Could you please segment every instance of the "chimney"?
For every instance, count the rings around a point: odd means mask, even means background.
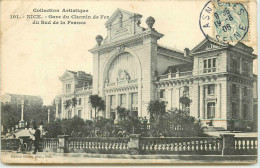
[[[190,56],[190,52],[189,48],[185,48],[184,51],[184,57],[186,57]]]

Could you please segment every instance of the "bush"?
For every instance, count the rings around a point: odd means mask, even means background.
[[[157,121],[151,121],[151,127],[150,134],[154,136],[158,136],[175,137],[183,137],[202,136],[206,136],[206,134],[204,134],[204,129],[198,121],[195,121],[195,118],[188,115],[187,114],[187,113],[180,110],[170,110],[164,114],[162,117],[162,121],[158,123]]]

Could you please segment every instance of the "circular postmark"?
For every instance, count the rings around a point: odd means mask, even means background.
[[[200,14],[200,18],[199,22],[200,28],[206,38],[208,36],[213,38],[217,41],[222,42],[237,42],[243,40],[247,40],[248,36],[249,24],[249,20],[248,13],[246,9],[242,3],[228,2],[222,2],[219,0],[211,0],[205,5]]]

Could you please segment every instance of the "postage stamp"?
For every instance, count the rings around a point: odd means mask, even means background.
[[[200,26],[201,30],[205,36],[209,36],[220,42],[229,42],[248,41],[249,32],[249,28],[248,1],[231,1],[211,0],[206,4],[201,12],[200,19]]]

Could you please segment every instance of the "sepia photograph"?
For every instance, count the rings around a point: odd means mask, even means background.
[[[0,57],[1,87],[1,163],[6,164],[39,164],[43,165],[58,164],[97,164],[108,165],[115,164],[122,165],[145,164],[163,165],[167,164],[248,165],[257,164],[258,152],[258,95],[257,0],[167,0],[163,1],[151,0],[135,1],[119,0],[101,1],[89,0],[81,1],[63,0],[43,1],[17,0],[11,1],[3,0],[0,2],[1,8],[0,33],[1,43]]]

